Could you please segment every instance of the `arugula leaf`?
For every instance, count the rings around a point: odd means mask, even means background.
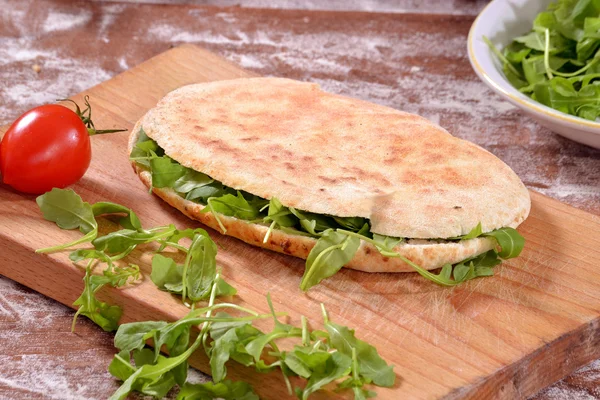
[[[241,219],[250,220],[255,219],[259,214],[258,209],[252,205],[243,196],[238,190],[237,195],[227,194],[220,197],[212,197],[208,199],[208,207],[203,210],[203,212],[210,211],[214,213],[219,213],[224,215],[236,217]]]
[[[134,281],[140,278],[140,273],[139,266],[132,263],[131,265],[123,267],[114,266],[103,271],[103,275],[93,275],[90,279],[92,283],[99,285],[103,285],[108,284],[114,287],[119,287],[123,286],[131,279]]]
[[[201,188],[214,182],[214,180],[204,174],[191,169],[187,169],[184,175],[175,181],[172,187],[176,192],[186,194],[196,189]]]
[[[152,264],[151,279],[153,282],[159,289],[173,293],[181,294],[183,290],[183,265],[179,265],[171,258],[163,256],[160,254],[155,254],[152,259]]]
[[[277,223],[277,225],[285,227],[291,227],[297,224],[298,219],[287,207],[283,206],[281,202],[276,198],[272,198],[269,202],[268,211],[268,215],[264,219],[265,222],[273,221]]]
[[[72,305],[79,306],[72,323],[72,331],[74,331],[77,318],[80,314],[86,316],[106,331],[112,331],[118,328],[118,322],[122,314],[122,309],[118,306],[112,306],[98,300],[95,296],[96,292],[105,284],[99,283],[91,279],[91,262],[86,269],[84,279],[84,289],[81,295]]]
[[[211,382],[199,384],[194,384],[186,383],[181,389],[177,396],[177,400],[215,400],[219,399],[228,400],[259,400],[253,389],[248,383],[240,381],[233,382],[229,380],[225,380],[216,384]]]
[[[296,346],[293,352],[288,352],[284,353],[284,362],[287,367],[293,372],[297,375],[303,378],[307,379],[311,376],[312,372],[308,364],[300,357],[296,353],[297,351],[303,354],[301,349],[303,349],[302,347]],[[328,352],[324,354],[329,354]]]
[[[301,392],[301,399],[304,400],[308,399],[310,395],[332,382],[349,374],[351,370],[351,358],[344,354],[339,352],[332,353],[328,353],[330,356],[325,364],[322,368],[313,371],[305,387]]]
[[[462,237],[462,240],[466,240],[475,238],[479,237],[482,233],[482,229],[481,222],[479,222],[471,231]]]
[[[175,294],[183,294],[183,271],[184,267],[182,264],[178,264],[171,258],[156,254],[152,260],[152,264],[151,279],[156,286],[160,289]],[[237,290],[226,282],[223,278],[219,277],[216,281],[216,297],[227,296],[232,296],[236,294]],[[187,277],[189,288],[197,284],[193,281],[195,273]]]
[[[330,229],[336,228],[336,224],[334,220],[330,217],[323,215],[302,211],[296,210],[295,208],[289,207],[289,211],[296,216],[299,220],[301,225],[306,231],[315,236],[320,236],[320,232]]]
[[[130,353],[127,351],[122,351],[113,357],[113,359],[109,365],[108,370],[110,374],[116,377],[121,380],[125,381],[135,372],[135,368],[132,367],[130,361]]]
[[[122,324],[119,327],[115,335],[114,342],[115,347],[116,347],[122,351],[128,353],[134,350],[140,350],[144,347],[147,340],[153,337],[155,332],[167,326],[167,323],[163,321],[148,321],[146,322],[138,322]]]
[[[236,344],[239,340],[235,328],[230,329],[224,334],[214,341],[210,357],[211,374],[215,383],[219,383],[225,378],[227,371],[225,364],[230,359],[230,354],[235,348]]]
[[[185,197],[186,200],[194,201],[206,205],[209,198],[225,196],[223,195],[227,194],[235,194],[235,191],[229,188],[225,187],[222,183],[218,182],[213,182],[211,183],[197,187],[188,192]]]
[[[216,245],[210,238],[205,231],[201,234],[195,234],[184,264],[182,277],[184,285],[182,296],[184,302],[187,294],[192,301],[198,301],[209,297],[211,288],[216,276],[216,259],[217,249]]]
[[[149,138],[146,134],[142,127],[140,129],[138,139],[130,154],[130,159],[134,161],[138,164],[146,168],[150,169],[150,159],[156,157],[161,157],[164,153],[155,141]]]
[[[502,250],[498,254],[501,258],[506,259],[513,258],[519,256],[524,247],[525,241],[524,237],[517,232],[514,228],[506,227],[483,234],[483,236],[491,237],[495,238]]]
[[[107,263],[108,267],[112,269],[114,266],[112,259],[105,253],[101,251],[98,251],[94,249],[79,249],[74,251],[69,254],[69,258],[73,263],[77,263],[83,260],[98,260]]]
[[[387,255],[391,255],[394,253],[394,249],[397,245],[403,241],[403,239],[399,238],[381,235],[373,233],[373,238],[374,244],[380,253],[385,256]]]
[[[356,232],[360,231],[363,227],[369,221],[364,218],[358,217],[341,217],[333,216],[334,221],[341,227],[348,230]]]
[[[63,245],[37,250],[36,252],[52,252],[59,251],[86,242],[93,240],[97,235],[98,231],[98,226],[93,214],[91,205],[83,201],[80,196],[70,189],[62,189],[54,188],[50,191],[36,198],[36,201],[46,220],[54,222],[62,229],[78,229],[86,235],[79,239]]]
[[[325,327],[330,336],[331,345],[340,352],[351,358],[354,350],[358,361],[360,375],[379,386],[390,387],[394,385],[396,376],[393,370],[393,366],[389,366],[379,355],[375,347],[367,343],[356,338],[354,332],[346,327],[334,323],[326,320]]]
[[[121,226],[127,229],[136,230],[141,232],[143,229],[140,221],[136,214],[130,209],[121,205],[115,203],[109,202],[98,202],[92,205],[92,211],[95,218],[101,215],[112,214],[125,214],[126,216],[122,218],[118,221]]]
[[[479,277],[488,276],[493,276],[493,267],[501,263],[501,261],[498,257],[498,253],[494,250],[489,250],[489,251],[472,258],[465,260],[453,266],[452,273],[455,281],[462,282]]]
[[[152,176],[152,186],[156,188],[172,187],[180,178],[184,176],[186,172],[186,168],[181,165],[167,156],[163,156],[150,159],[150,164]]]
[[[177,366],[187,361],[189,357],[201,342],[197,339],[195,343],[185,352],[178,356],[174,357],[166,357],[159,355],[155,364],[145,364],[139,368],[125,380],[121,387],[110,397],[110,400],[122,400],[134,389],[144,393],[146,388],[152,387],[155,388],[162,382],[167,381],[172,379],[172,386],[175,382],[170,372]]]
[[[300,286],[301,290],[306,291],[326,278],[331,276],[336,273],[353,258],[360,244],[360,239],[338,231],[330,230],[326,230],[321,236],[307,257],[305,271]]]

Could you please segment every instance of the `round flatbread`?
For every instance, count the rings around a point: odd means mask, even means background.
[[[283,205],[315,213],[347,217],[370,218],[372,233],[407,238],[446,238],[465,235],[480,222],[485,233],[502,227],[516,227],[527,217],[530,207],[529,193],[515,173],[494,155],[471,143],[454,137],[442,128],[421,117],[364,101],[324,92],[315,84],[279,78],[246,78],[185,86],[170,93],[142,118],[138,125],[165,150],[166,154],[185,166],[204,173],[228,186],[268,199],[277,198]]]

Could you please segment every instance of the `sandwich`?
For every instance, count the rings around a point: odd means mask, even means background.
[[[474,144],[454,137],[441,127],[419,116],[368,102],[323,91],[315,84],[279,78],[244,78],[184,86],[168,94],[136,123],[129,141],[130,160],[141,181],[155,194],[189,217],[224,234],[233,236],[252,245],[306,259],[306,268],[300,287],[306,290],[345,267],[368,272],[416,272],[441,285],[454,285],[474,278],[493,274],[493,267],[504,259],[518,256],[524,244],[524,238],[514,229],[526,219],[530,210],[529,193],[517,175],[497,157]]]

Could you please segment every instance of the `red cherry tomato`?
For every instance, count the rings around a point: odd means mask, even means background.
[[[77,182],[84,174],[89,166],[91,158],[90,138],[87,127],[77,113],[61,105],[43,105],[35,108],[27,112],[17,119],[7,131],[0,144],[0,171],[4,183],[20,191],[35,194],[40,194],[48,191],[55,187],[63,188]]]

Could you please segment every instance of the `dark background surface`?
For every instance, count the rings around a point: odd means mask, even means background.
[[[26,109],[80,92],[180,43],[196,43],[256,73],[318,82],[327,90],[356,97],[422,115],[449,130],[454,135],[476,142],[502,159],[516,171],[528,187],[595,214],[600,214],[600,151],[569,141],[546,130],[491,92],[474,74],[467,59],[466,36],[475,17],[487,2],[463,0],[305,1],[175,1],[121,2],[38,0],[0,0],[0,124],[8,124]],[[114,353],[112,337],[82,317],[75,334],[69,333],[72,310],[0,276],[0,398],[104,399],[119,385],[105,370]],[[600,399],[600,360],[538,394],[536,399]]]

